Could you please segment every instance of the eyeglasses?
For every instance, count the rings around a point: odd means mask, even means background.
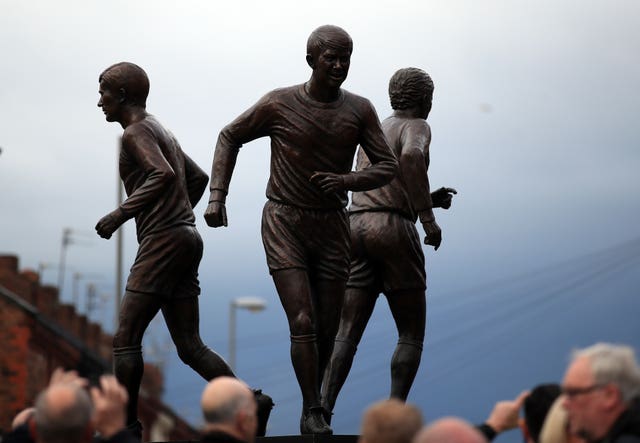
[[[572,398],[581,395],[583,395],[604,387],[606,385],[600,384],[595,384],[590,386],[584,387],[562,387],[561,393],[568,398]]]

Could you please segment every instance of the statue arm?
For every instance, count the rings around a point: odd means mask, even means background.
[[[188,155],[183,152],[185,172],[188,195],[192,208],[196,206],[206,189],[209,179],[207,175]]]
[[[377,188],[390,182],[396,176],[398,169],[398,161],[388,145],[379,120],[373,106],[369,104],[364,115],[364,126],[360,143],[362,148],[371,162],[371,166],[360,170],[346,174],[343,178],[345,189],[353,191],[364,191]]]
[[[402,146],[399,160],[401,175],[408,193],[412,206],[419,216],[422,223],[427,222],[434,221],[435,217],[432,210],[433,204],[430,193],[430,185],[428,176],[429,158],[429,147],[431,139],[431,135],[430,128],[426,122],[422,120],[414,120],[409,122],[401,134],[400,141]]]
[[[442,239],[441,230],[436,221],[433,211],[433,204],[430,193],[430,185],[428,175],[428,168],[430,163],[429,150],[431,139],[431,133],[429,125],[423,120],[416,119],[409,122],[401,135],[402,150],[400,156],[400,165],[401,175],[408,193],[412,206],[417,213],[426,235],[423,243],[433,246],[436,251],[439,247]]]
[[[268,123],[272,114],[270,106],[269,93],[257,103],[238,117],[220,132],[215,149],[211,174],[209,204],[204,215],[208,225],[212,227],[227,226],[227,220],[225,204],[231,179],[235,166],[239,150],[244,144],[260,137],[268,135]]]
[[[153,202],[175,179],[175,172],[162,153],[155,137],[147,128],[136,125],[127,128],[122,140],[122,149],[134,158],[145,172],[145,182],[139,187],[116,209],[100,219],[95,228],[99,236],[106,239],[110,238],[115,231],[128,220],[134,217],[143,209]]]
[[[125,131],[123,138],[123,148],[131,154],[145,172],[145,182],[133,192],[120,206],[121,211],[129,218],[133,217],[150,204],[156,200],[175,179],[175,172],[164,156],[156,139],[150,131],[144,127],[132,126],[130,131]]]

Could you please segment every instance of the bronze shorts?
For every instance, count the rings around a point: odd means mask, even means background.
[[[270,273],[280,270],[294,268],[306,269],[311,278],[347,281],[349,269],[349,233],[348,216],[345,209],[333,210],[324,210],[304,209],[271,201],[267,201],[264,207],[262,217],[262,238]]]
[[[203,252],[203,242],[195,226],[181,225],[150,234],[144,237],[140,244],[135,261],[131,269],[126,288],[130,291],[152,294],[171,299],[186,298],[198,296],[200,292],[198,277],[198,268]]]
[[[420,239],[414,222],[392,212],[359,212],[350,214],[351,246],[351,270],[347,286],[354,287],[370,288],[380,293],[408,289],[426,289],[426,283],[425,260]]]

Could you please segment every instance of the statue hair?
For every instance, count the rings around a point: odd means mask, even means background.
[[[146,107],[146,100],[149,93],[149,80],[145,71],[139,66],[133,63],[127,62],[120,62],[109,67],[102,72],[99,77],[99,82],[104,84],[111,90],[116,91],[124,88],[126,95],[125,99],[127,103],[136,105]]]
[[[401,69],[394,73],[389,82],[389,94],[391,106],[394,110],[401,110],[421,106],[426,96],[430,109],[433,96],[434,84],[430,76],[422,69],[410,67]]]
[[[337,26],[331,25],[324,25],[317,28],[312,32],[307,41],[307,53],[312,55],[317,54],[321,51],[328,48],[335,49],[347,49],[351,55],[353,48],[353,43],[351,38],[345,30]]]

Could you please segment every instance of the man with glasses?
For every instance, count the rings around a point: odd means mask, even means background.
[[[633,349],[627,346],[599,343],[590,347],[575,351],[562,383],[563,405],[568,414],[570,432],[592,443],[640,443],[640,410],[637,403],[637,398],[640,393],[640,368],[636,360]]]

